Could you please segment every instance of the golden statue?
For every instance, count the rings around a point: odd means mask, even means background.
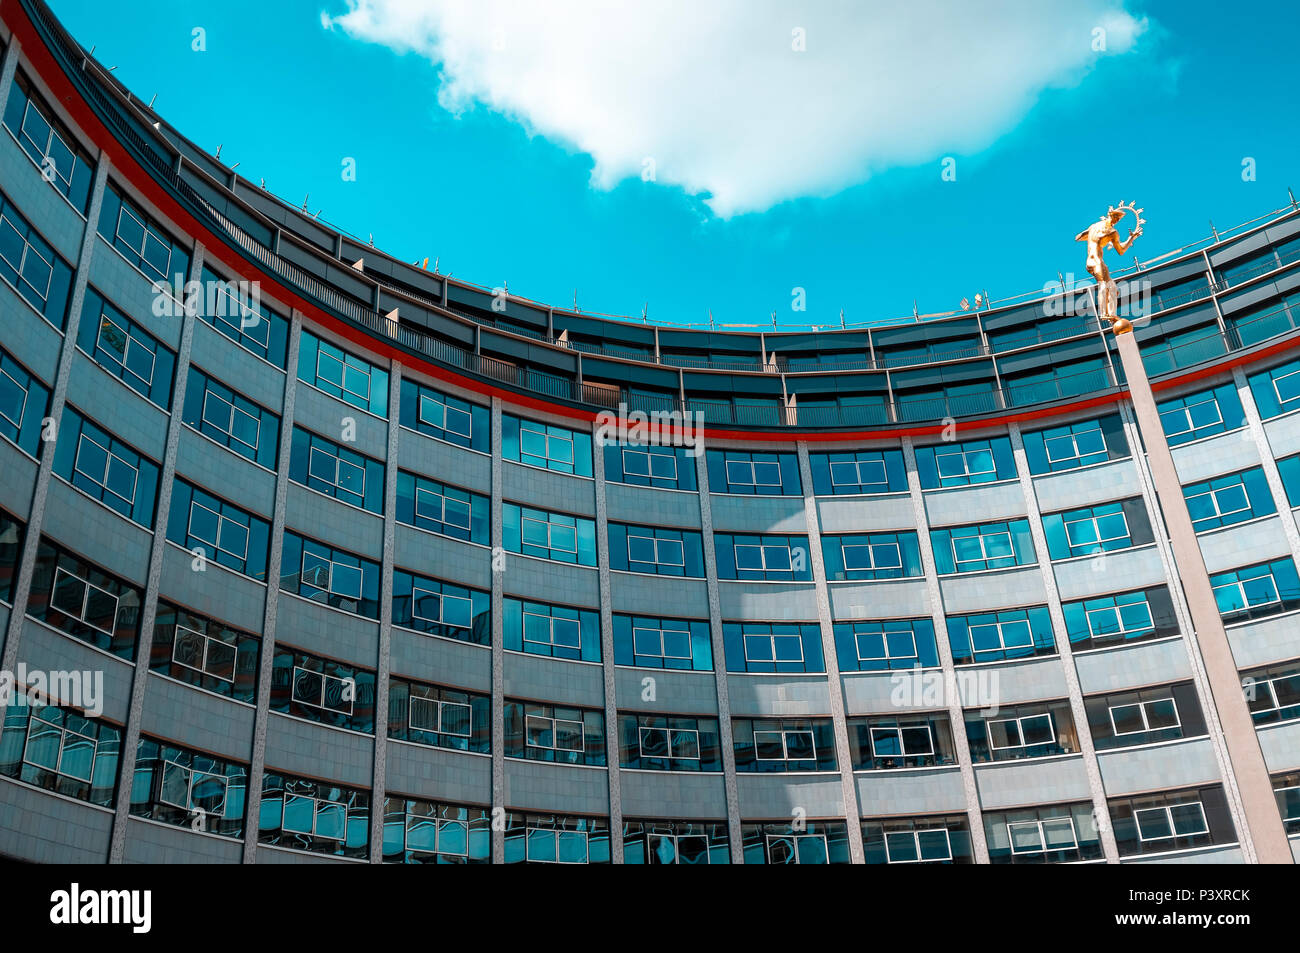
[[[1130,332],[1132,328],[1131,322],[1117,315],[1117,290],[1104,260],[1103,254],[1107,246],[1113,247],[1119,255],[1123,255],[1141,233],[1145,221],[1141,216],[1143,209],[1135,207],[1133,202],[1121,203],[1117,206],[1111,206],[1100,220],[1078,234],[1075,241],[1087,241],[1086,271],[1098,282],[1098,315],[1111,322],[1114,333],[1119,334]],[[1126,213],[1132,213],[1137,220],[1137,224],[1123,243],[1119,240],[1116,226]]]

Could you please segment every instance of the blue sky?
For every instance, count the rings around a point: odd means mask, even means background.
[[[1290,0],[1262,0],[1236,13],[1206,2],[1090,2],[1147,22],[1131,47],[1065,66],[1046,80],[1026,65],[1022,84],[1010,89],[983,88],[977,59],[1013,73],[1027,61],[991,14],[986,29],[943,18],[891,27],[950,33],[961,54],[927,57],[905,40],[889,39],[874,58],[822,40],[830,33],[869,29],[861,22],[808,30],[806,56],[820,56],[817,95],[785,99],[779,82],[714,107],[700,91],[768,67],[734,40],[701,39],[699,49],[646,50],[659,34],[633,22],[624,33],[607,25],[589,76],[566,77],[597,97],[611,69],[642,62],[655,95],[638,98],[638,112],[592,120],[568,91],[537,92],[549,75],[512,76],[476,68],[471,44],[442,46],[425,19],[407,43],[402,0],[372,0],[387,23],[322,22],[349,13],[349,0],[133,1],[129,15],[106,16],[102,0],[51,0],[56,14],[125,83],[190,138],[279,195],[342,228],[407,261],[427,256],[456,277],[567,307],[575,296],[582,310],[638,316],[647,301],[651,321],[745,325],[769,326],[774,309],[782,326],[856,322],[946,310],[985,287],[995,299],[1041,287],[1060,271],[1082,276],[1082,247],[1071,239],[1115,201],[1133,199],[1146,208],[1147,229],[1133,251],[1147,259],[1203,237],[1285,204],[1289,185],[1300,191],[1300,129],[1290,69],[1300,14]],[[670,137],[673,159],[653,183],[617,165],[639,145],[642,123]],[[867,137],[828,117],[873,110],[872,99],[915,87],[931,89],[917,106],[905,101]],[[758,7],[744,23],[703,25],[725,37],[791,34],[786,20],[769,24]],[[790,310],[795,287],[806,290],[806,313]],[[956,181],[942,180],[941,161],[956,158]],[[449,50],[461,59],[459,74],[437,59]],[[1243,158],[1255,159],[1255,181],[1242,181]],[[191,49],[195,27],[205,30],[206,51]],[[356,159],[356,181],[340,175],[346,157]],[[927,112],[937,102],[953,109],[941,122]],[[1031,28],[1051,34],[1050,14]],[[438,20],[450,37],[465,26]]]

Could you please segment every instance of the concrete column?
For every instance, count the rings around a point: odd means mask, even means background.
[[[109,168],[108,158],[101,154],[97,163],[86,226],[78,258],[63,336],[63,340],[47,416],[60,424],[66,401],[67,389],[76,348],[76,342],[88,279],[90,263],[97,240],[96,223],[101,210]],[[0,670],[12,672],[16,669],[18,648],[28,603],[55,452],[52,442],[43,445],[30,510],[28,514],[24,543],[17,570],[11,612],[0,665]]]
[[[507,557],[503,544],[503,461],[501,453],[502,437],[502,403],[500,397],[491,398],[491,534],[492,556],[491,595],[491,742],[492,776],[491,805],[492,809],[491,860],[493,864],[505,863],[503,822],[506,809],[504,746],[504,714],[503,573]]]
[[[9,99],[10,91],[19,61],[19,56],[21,45],[18,40],[11,35],[9,39],[9,44],[5,50],[3,60],[0,64],[0,104],[7,104]]]
[[[1239,833],[1244,849],[1249,841],[1260,863],[1293,863],[1290,847],[1276,804],[1268,771],[1243,694],[1238,674],[1165,435],[1134,334],[1116,335],[1133,403],[1135,415],[1147,449],[1148,465],[1170,536],[1171,545],[1201,651],[1211,691],[1220,716],[1226,748],[1235,774],[1245,814],[1245,826]]]
[[[1044,528],[1018,422],[1009,424],[1009,433],[1018,474],[1027,509],[1028,520],[1046,592],[1048,609],[1065,678],[1072,715],[1088,781],[1098,833],[1107,863],[1118,864],[1119,857],[1099,767],[1089,727],[1080,684],[1048,548]]]
[[[909,490],[911,497],[929,603],[944,682],[944,694],[966,799],[973,857],[976,863],[989,864],[989,855],[973,766],[964,724],[964,712],[957,683],[955,666],[947,633],[946,620],[929,531],[928,517],[916,467],[915,449],[910,436],[903,436],[902,444]]]
[[[194,333],[195,313],[188,306],[182,310],[182,330],[175,368],[167,435],[157,495],[155,525],[137,643],[129,710],[120,753],[120,779],[131,779],[136,759],[160,585],[178,448],[182,428],[183,408],[190,361],[190,352]],[[124,853],[132,785],[124,780],[118,786],[115,815],[110,844],[109,863],[121,863]],[[204,246],[196,243],[192,254],[189,281],[200,281],[204,257]]]
[[[1192,672],[1193,684],[1206,719],[1207,729],[1220,775],[1224,782],[1227,803],[1236,829],[1241,830],[1244,824],[1244,816],[1239,793],[1224,740],[1218,712],[1214,702],[1201,653],[1194,635],[1194,628],[1169,541],[1169,537],[1142,447],[1141,435],[1129,404],[1125,402],[1118,405],[1126,432],[1126,438],[1132,450],[1138,481],[1153,528],[1157,549],[1184,645]],[[1243,856],[1250,860],[1253,856],[1243,842]]]
[[[832,722],[846,818],[851,862],[857,864],[865,863],[862,833],[862,819],[848,737],[843,684],[839,670],[821,541],[820,522],[806,441],[798,441],[797,448],[808,541],[809,557],[813,572],[831,712]]]
[[[717,567],[706,456],[702,451],[696,458],[701,514],[701,529],[709,608],[713,667],[716,687],[720,744],[724,771],[724,784],[727,812],[730,860],[734,864],[744,864],[740,812],[728,680],[725,657]]]
[[[303,316],[295,309],[291,317],[286,366],[286,385],[282,411],[277,459],[275,505],[270,533],[271,548],[268,560],[266,601],[260,648],[252,759],[249,769],[243,863],[256,863],[260,810],[273,664],[286,513],[288,478],[294,416],[298,358]]]
[[[381,569],[380,621],[376,675],[374,765],[372,785],[370,843],[370,861],[379,864],[383,859],[384,800],[386,791],[386,771],[389,681],[391,668],[392,614],[392,585],[394,561],[395,520],[400,424],[399,406],[402,365],[394,360],[389,369],[388,430],[385,478],[383,547]]]
[[[600,443],[597,439],[593,444],[593,468],[596,514],[596,534],[599,581],[601,650],[604,685],[604,713],[607,756],[609,796],[609,832],[612,863],[621,864],[624,858],[623,821],[621,802],[621,783],[612,619],[607,507],[605,493],[604,452]]]

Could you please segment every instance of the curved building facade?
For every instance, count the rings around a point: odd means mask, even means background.
[[[0,6],[0,631],[10,694],[0,737],[0,854],[35,861],[820,863],[1248,862],[1287,851],[1300,826],[1300,242],[1300,211],[1293,207],[1128,275],[1124,287],[1156,398],[1163,434],[1139,427],[1113,338],[1100,330],[1088,287],[965,314],[856,331],[715,333],[596,318],[476,288],[397,261],[286,206],[195,147],[103,73],[36,0]],[[1168,442],[1244,694],[1211,693],[1215,660],[1201,650],[1144,447]],[[1224,737],[1244,702],[1263,767],[1244,766]],[[1261,784],[1279,813],[1268,830],[1245,823]]]

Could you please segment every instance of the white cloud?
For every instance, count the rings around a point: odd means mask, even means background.
[[[593,184],[604,189],[641,175],[647,159],[654,160],[656,182],[679,185],[691,194],[707,193],[709,206],[722,217],[764,209],[789,198],[829,195],[886,168],[982,149],[1018,123],[1046,87],[1077,84],[1099,57],[1131,52],[1147,26],[1112,0],[997,0],[903,0],[799,3],[775,0],[349,0],[347,12],[321,20],[357,38],[425,56],[440,67],[439,103],[455,113],[481,104],[594,159]],[[804,30],[806,51],[792,50],[794,29]],[[1096,29],[1105,29],[1105,52],[1096,51]]]

